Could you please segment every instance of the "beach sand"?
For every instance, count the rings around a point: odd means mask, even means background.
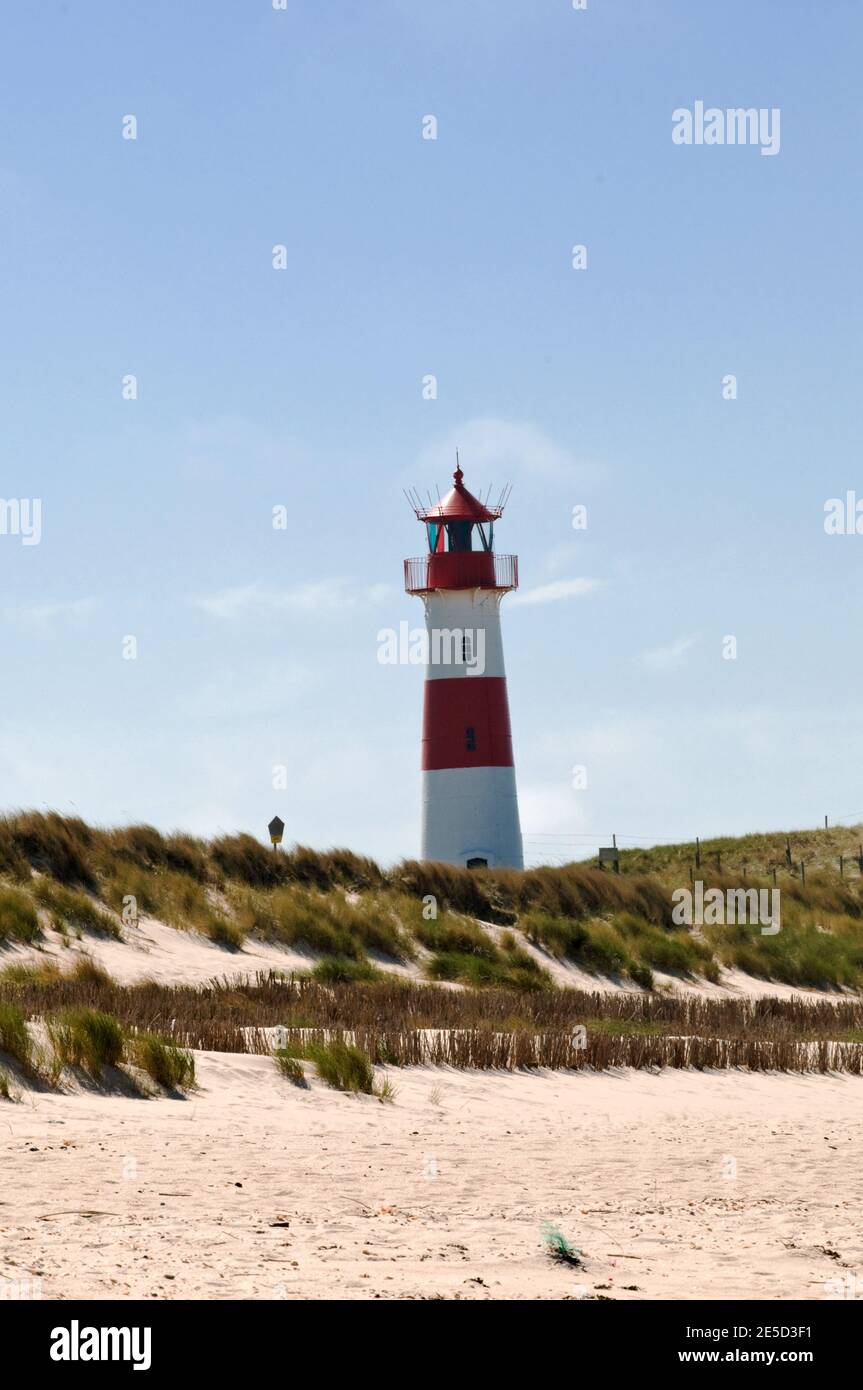
[[[315,1079],[304,1092],[280,1077],[267,1057],[197,1053],[199,1090],[186,1099],[140,1099],[82,1091],[62,1095],[22,1090],[19,1103],[0,1102],[0,1277],[14,1286],[40,1280],[43,1298],[409,1298],[816,1299],[863,1291],[863,1173],[860,1162],[863,1080],[851,1077],[717,1073],[521,1074],[387,1069],[398,1090],[394,1104],[334,1092]],[[549,1221],[585,1253],[582,1269],[555,1264],[543,1251],[542,1228]]]

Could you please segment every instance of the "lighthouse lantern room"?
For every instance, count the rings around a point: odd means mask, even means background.
[[[524,867],[500,622],[500,601],[518,585],[518,557],[494,553],[494,528],[509,498],[506,491],[492,507],[471,494],[464,485],[460,465],[454,473],[454,485],[442,500],[424,505],[416,492],[407,498],[427,532],[428,554],[405,561],[405,590],[422,598],[426,615],[427,651],[422,742],[422,858],[470,867]]]

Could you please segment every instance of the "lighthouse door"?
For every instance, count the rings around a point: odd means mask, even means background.
[[[488,863],[487,859],[479,857],[471,857],[466,862],[466,868],[471,869],[484,868],[488,867]]]

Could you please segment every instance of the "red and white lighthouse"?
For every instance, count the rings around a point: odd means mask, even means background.
[[[490,508],[464,487],[462,470],[457,466],[453,487],[442,500],[426,509],[416,494],[409,500],[426,528],[429,554],[405,561],[406,592],[421,596],[425,605],[427,646],[422,743],[422,858],[470,867],[524,867],[500,621],[500,600],[518,585],[517,557],[494,552],[494,523],[502,514],[506,497]]]

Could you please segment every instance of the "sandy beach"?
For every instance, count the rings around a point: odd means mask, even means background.
[[[279,1077],[268,1057],[197,1053],[199,1088],[187,1099],[139,1099],[95,1093],[22,1092],[19,1104],[0,1104],[0,1276],[14,1287],[40,1280],[45,1299],[142,1298],[776,1299],[836,1297],[843,1287],[861,1292],[863,1176],[859,1162],[863,1081],[850,1077],[740,1073],[498,1074],[426,1069],[388,1071],[398,1091],[393,1104],[332,1091],[314,1078],[304,1091]],[[543,1252],[542,1227],[549,1221],[585,1254],[582,1269],[556,1265]]]

